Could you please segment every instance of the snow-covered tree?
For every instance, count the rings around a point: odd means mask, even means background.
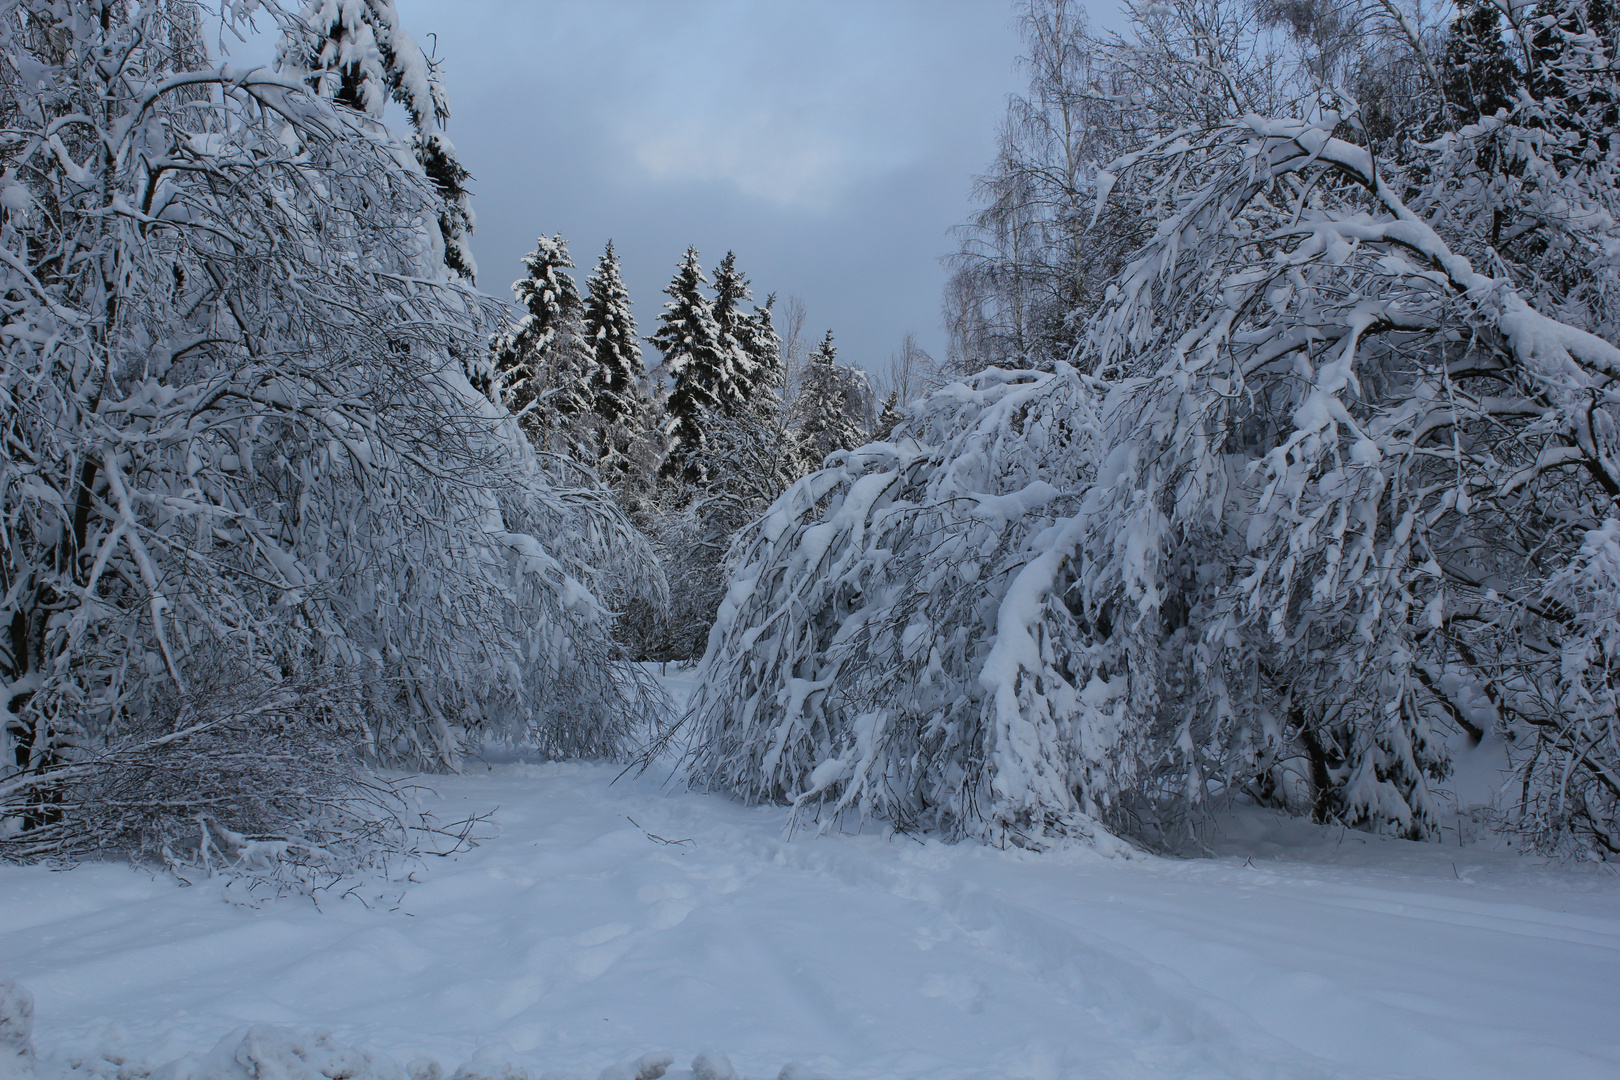
[[[470,174],[461,164],[454,146],[443,131],[418,132],[412,141],[416,156],[439,195],[438,222],[443,243],[445,264],[454,272],[470,281],[476,281],[477,267],[471,248],[471,239],[476,227],[476,217],[471,205]]]
[[[555,486],[508,415],[472,389],[452,351],[479,341],[487,315],[477,294],[443,268],[437,232],[438,194],[411,155],[369,114],[336,106],[294,75],[213,63],[187,41],[189,4],[111,5],[85,0],[19,0],[0,8],[0,103],[10,146],[0,189],[0,416],[4,541],[0,548],[0,744],[0,844],[10,856],[94,850],[138,818],[151,853],[181,859],[216,850],[241,859],[332,850],[356,836],[330,817],[361,759],[452,769],[472,732],[522,739],[554,754],[619,752],[650,697],[611,639],[612,615],[596,597],[658,579],[643,540],[600,492]],[[259,751],[339,786],[302,799]],[[255,7],[290,28],[294,17],[272,1]],[[244,4],[214,11],[234,33]],[[223,769],[241,784],[221,794]]]
[[[770,293],[763,305],[756,305],[739,327],[739,341],[752,363],[752,373],[746,410],[759,422],[776,425],[784,408],[783,397],[787,379],[783,354],[783,342],[774,325],[775,293]]]
[[[733,583],[719,611],[690,714],[697,726],[694,782],[752,800],[793,802],[803,814],[850,811],[880,816],[901,826],[1000,839],[1084,823],[1072,787],[1085,773],[1107,769],[1130,734],[1118,724],[1082,732],[1066,723],[1060,736],[1041,731],[1061,721],[1044,702],[1028,717],[995,709],[993,691],[980,682],[1026,657],[1081,655],[1092,646],[1086,626],[1030,584],[1055,568],[1033,543],[1061,549],[1077,491],[1091,470],[1093,408],[1082,379],[1066,368],[1058,375],[989,372],[927,398],[891,442],[854,450],[795,483],[759,520],[742,531],[732,551]],[[1091,696],[1106,708],[1118,684],[1103,684]]]
[[[921,402],[888,442],[843,454],[792,487],[734,546],[735,583],[722,605],[690,716],[697,727],[696,783],[813,812],[879,814],[896,823],[1025,844],[1107,828],[1169,847],[1184,841],[1203,803],[1233,795],[1416,838],[1436,835],[1448,732],[1504,737],[1516,773],[1503,812],[1544,846],[1609,855],[1620,849],[1614,585],[1620,564],[1620,402],[1608,389],[1620,370],[1612,302],[1616,183],[1605,153],[1616,95],[1602,17],[1580,3],[1515,12],[1517,41],[1545,43],[1517,71],[1513,105],[1413,149],[1410,166],[1375,157],[1357,103],[1331,96],[1301,99],[1301,116],[1267,117],[1287,81],[1261,69],[1260,21],[1212,17],[1210,5],[1174,0],[1136,11],[1134,33],[1096,52],[1098,99],[1157,115],[1095,173],[1099,206],[1120,190],[1147,219],[1147,237],[1104,290],[1072,367],[1057,361],[1048,373],[989,370]]]
[[[887,441],[906,416],[900,407],[898,391],[892,391],[884,401],[876,421],[873,433],[874,441]]]
[[[753,384],[741,409],[710,418],[705,448],[695,461],[703,480],[659,532],[670,580],[670,602],[664,640],[664,654],[683,659],[701,657],[728,581],[727,552],[737,531],[754,520],[808,468],[780,395],[781,378],[780,345],[771,318],[774,296],[741,320],[742,347],[753,359]]]
[[[592,357],[591,390],[598,435],[598,467],[605,477],[624,473],[633,452],[632,443],[643,437],[646,375],[637,330],[617,256],[610,239],[593,274],[588,277],[583,314],[583,335]]]
[[[701,440],[675,444],[666,462],[664,482],[653,491],[620,489],[638,508],[637,518],[658,549],[669,584],[669,602],[661,612],[639,610],[627,637],[640,655],[656,659],[692,659],[701,654],[726,584],[725,556],[733,534],[771,503],[804,470],[782,401],[782,345],[772,321],[774,295],[748,313],[739,306],[748,299],[747,284],[729,254],[717,273],[716,298],[708,323],[731,328],[719,334],[721,356],[730,358],[719,370],[726,378],[694,386],[678,378],[670,398],[670,425],[675,435],[681,432],[673,407],[694,402],[698,388],[717,387],[710,406],[694,415]],[[666,319],[675,314],[690,334],[682,343],[703,337],[701,311],[692,301],[667,306]],[[676,280],[685,297],[700,296],[691,285],[702,283],[694,252],[685,265],[687,286]]]
[[[1084,316],[1100,303],[1102,291],[1125,255],[1144,240],[1143,219],[1123,198],[1104,207],[1101,221],[1093,222],[1097,164],[1114,156],[1141,119],[1098,95],[1097,43],[1087,34],[1084,9],[1074,0],[1021,0],[1017,7],[1027,49],[1019,64],[1029,75],[1029,89],[1011,99],[999,132],[998,155],[974,187],[981,206],[959,231],[960,247],[948,261],[951,270],[946,315],[953,341],[952,365],[959,375],[991,366],[1040,366],[1068,359],[1084,335]],[[1129,93],[1132,87],[1111,79],[1107,91]]]
[[[817,467],[828,454],[862,445],[867,438],[865,421],[870,407],[870,387],[864,371],[837,363],[833,332],[829,329],[808,360],[795,403],[795,436],[799,454],[809,468]]]
[[[301,76],[316,93],[380,120],[390,98],[403,106],[413,131],[412,148],[420,165],[437,190],[441,201],[437,215],[446,266],[469,281],[476,278],[476,264],[469,245],[475,224],[467,182],[470,178],[443,130],[451,114],[437,66],[404,29],[392,0],[308,0],[299,18],[281,19],[283,32],[278,49],[278,67],[290,74]]]
[[[490,352],[503,402],[519,420],[537,446],[560,449],[577,448],[579,421],[595,407],[593,344],[585,339],[584,307],[570,271],[574,267],[562,236],[538,237],[535,250],[523,258],[525,276],[512,283],[512,292],[524,314],[504,332],[491,337]]]
[[[667,432],[672,444],[664,468],[666,475],[696,480],[701,475],[694,459],[706,448],[708,421],[723,408],[731,381],[731,356],[723,345],[721,331],[704,288],[708,283],[695,248],[689,248],[665,294],[669,297],[650,341],[664,356],[659,375],[673,381],[665,406]]]
[[[736,266],[735,253],[728,251],[715,273],[712,288],[714,295],[712,314],[719,331],[719,349],[725,358],[724,375],[719,394],[721,413],[726,416],[737,416],[744,410],[754,395],[755,385],[762,377],[767,378],[754,354],[754,348],[761,344],[770,347],[768,342],[755,343],[752,314],[743,310],[742,303],[751,300],[748,278]]]

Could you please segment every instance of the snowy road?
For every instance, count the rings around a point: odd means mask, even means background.
[[[405,1060],[421,1052],[453,1064],[475,1055],[585,1074],[646,1051],[724,1051],[746,1076],[773,1076],[790,1060],[835,1077],[1302,1077],[1611,1078],[1620,1074],[1620,886],[1614,876],[1542,869],[1504,855],[1329,835],[1290,825],[1296,843],[1244,860],[1111,859],[1084,850],[1039,856],[878,836],[782,838],[780,810],[743,808],[712,797],[664,794],[653,780],[620,781],[604,765],[509,765],[439,782],[447,816],[496,808],[500,835],[467,854],[430,865],[397,911],[285,900],[258,910],[224,903],[212,883],[187,889],[120,867],[0,868],[0,971],[34,990],[41,1046],[99,1037],[116,1020],[137,1055],[155,1061],[208,1046],[240,1022],[320,1027]]]

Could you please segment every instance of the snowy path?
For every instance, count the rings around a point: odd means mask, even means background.
[[[438,782],[446,818],[496,807],[500,836],[453,860],[435,861],[396,911],[286,900],[257,910],[223,903],[214,884],[185,889],[118,866],[0,869],[0,973],[31,987],[38,1001],[37,1040],[45,1047],[98,1034],[115,1019],[139,1056],[160,1060],[208,1046],[240,1022],[320,1027],[403,1060],[423,1052],[452,1064],[482,1054],[585,1075],[644,1051],[671,1050],[682,1065],[704,1047],[727,1053],[745,1076],[772,1076],[791,1059],[834,1077],[1302,1077],[1615,1078],[1620,1067],[1620,879],[1547,869],[1491,852],[1343,838],[1294,825],[1271,831],[1294,842],[1252,860],[1120,860],[1080,851],[1037,856],[871,835],[783,839],[781,810],[743,808],[712,797],[664,794],[653,780],[619,781],[603,765],[510,765]]]

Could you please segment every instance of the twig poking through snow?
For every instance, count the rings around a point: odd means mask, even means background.
[[[626,819],[635,827],[641,830],[651,840],[667,845],[695,844],[694,840],[690,838],[672,840],[650,832],[626,815]]]

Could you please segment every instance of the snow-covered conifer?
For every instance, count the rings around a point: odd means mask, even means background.
[[[682,477],[687,483],[661,485],[651,498],[636,499],[647,510],[639,517],[660,551],[669,583],[669,603],[658,618],[639,611],[631,636],[644,656],[660,659],[691,659],[701,655],[727,582],[725,556],[733,534],[779,496],[805,470],[782,401],[781,345],[770,316],[775,297],[747,314],[727,316],[734,326],[733,344],[751,358],[752,384],[739,407],[712,410],[704,417],[702,446],[684,456]],[[628,495],[633,482],[620,485],[621,495]]]
[[[535,250],[523,258],[525,276],[514,282],[511,289],[524,314],[506,331],[491,339],[490,352],[504,403],[517,417],[536,445],[550,447],[560,441],[564,447],[573,442],[578,419],[592,410],[595,404],[593,389],[594,363],[590,343],[584,339],[583,304],[569,269],[574,267],[562,236],[538,237]]]
[[[837,350],[830,328],[808,360],[795,403],[796,418],[795,431],[799,454],[809,468],[817,467],[833,451],[853,449],[866,441],[865,420],[869,407],[870,389],[863,371],[837,363]]]
[[[1500,9],[1486,0],[1462,0],[1447,32],[1440,65],[1443,80],[1444,108],[1436,112],[1434,121],[1448,128],[1460,127],[1512,106],[1517,77],[1503,33]]]
[[[413,150],[426,175],[435,186],[440,198],[438,221],[445,252],[445,264],[454,272],[470,281],[476,281],[477,267],[471,248],[471,239],[476,227],[476,218],[471,206],[471,192],[466,184],[473,178],[461,164],[454,146],[442,131],[418,132],[413,139]]]
[[[874,441],[886,441],[906,416],[900,407],[898,391],[893,391],[886,398],[879,413],[873,433]]]
[[[764,304],[756,306],[739,327],[739,339],[753,366],[748,403],[749,412],[762,422],[775,423],[782,408],[786,379],[781,338],[775,329],[773,311],[777,294],[768,294]]]
[[[752,315],[742,309],[742,304],[751,299],[748,279],[736,266],[735,253],[728,251],[715,273],[712,288],[714,295],[712,313],[719,332],[719,349],[725,360],[724,374],[719,395],[723,414],[731,417],[740,414],[752,398],[755,384],[760,377],[759,365],[752,351]]]
[[[583,316],[583,335],[592,357],[591,393],[598,432],[598,468],[612,474],[622,473],[629,462],[630,443],[640,437],[643,426],[645,372],[637,330],[617,257],[610,239],[594,272],[588,277]]]
[[[695,248],[689,248],[665,294],[669,297],[650,341],[662,352],[661,374],[673,382],[665,404],[667,432],[671,445],[664,467],[665,475],[698,479],[701,474],[695,459],[707,445],[707,424],[723,407],[728,392],[731,358],[721,342],[721,331],[704,288],[708,283]]]
[[[380,121],[390,98],[404,107],[413,131],[412,148],[419,163],[438,191],[441,203],[437,214],[447,267],[471,281],[477,276],[469,241],[476,225],[466,184],[470,177],[443,131],[451,112],[437,65],[404,29],[393,0],[308,0],[299,19],[283,20],[283,34],[277,50],[280,69],[302,76],[315,92]]]

